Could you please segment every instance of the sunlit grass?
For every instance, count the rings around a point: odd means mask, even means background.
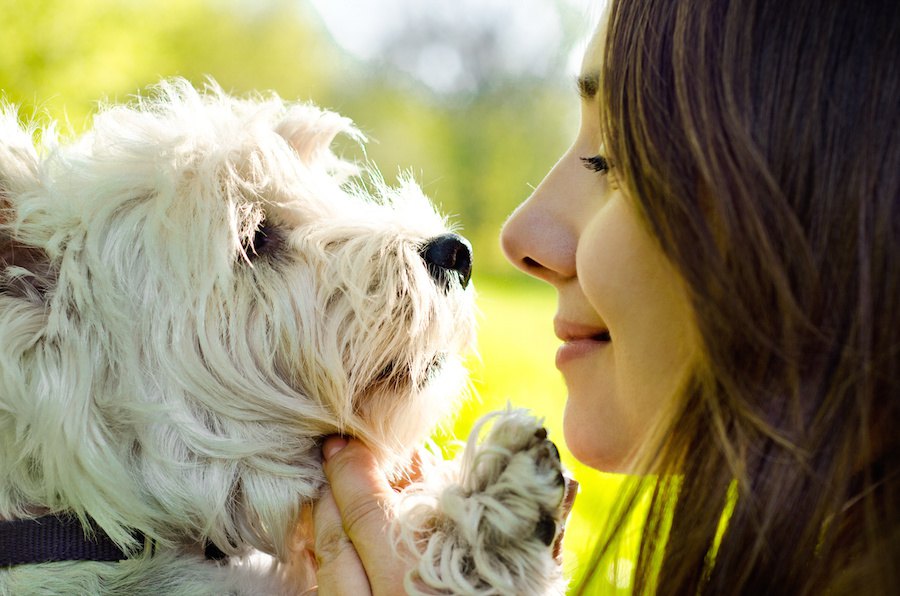
[[[470,362],[475,395],[462,409],[450,430],[459,439],[465,438],[476,420],[487,412],[505,407],[507,403],[530,409],[544,420],[550,436],[558,444],[563,462],[579,481],[580,489],[567,528],[564,544],[564,565],[570,577],[579,578],[590,558],[600,529],[611,509],[622,480],[619,476],[599,473],[576,462],[563,442],[562,420],[567,389],[553,363],[559,343],[553,332],[552,321],[556,306],[555,292],[549,286],[525,280],[486,277],[475,279],[480,317],[478,346],[481,357]],[[631,559],[627,557],[602,562],[589,593],[604,594],[625,594],[630,584]],[[439,442],[445,443],[448,437],[442,436]]]

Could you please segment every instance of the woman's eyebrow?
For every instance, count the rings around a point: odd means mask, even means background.
[[[579,94],[583,100],[591,100],[595,98],[599,89],[599,73],[587,73],[578,76],[576,82]]]

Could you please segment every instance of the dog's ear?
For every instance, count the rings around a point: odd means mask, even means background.
[[[40,161],[34,146],[31,130],[20,125],[15,108],[3,103],[0,107],[0,294],[41,302],[53,282],[49,258],[44,250],[23,241],[16,232],[17,211],[24,195],[35,192],[40,186],[38,169]]]
[[[332,141],[342,133],[361,145],[366,141],[365,136],[355,127],[350,119],[333,112],[321,109],[312,105],[297,104],[290,107],[276,128],[276,132],[286,139],[301,160],[311,166],[322,169],[340,177],[357,174],[356,166],[335,156],[331,149]]]

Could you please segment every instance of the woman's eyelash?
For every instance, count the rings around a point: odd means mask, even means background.
[[[608,160],[604,157],[600,155],[597,155],[592,157],[584,157],[580,158],[586,168],[599,173],[606,173],[609,171],[610,167]]]

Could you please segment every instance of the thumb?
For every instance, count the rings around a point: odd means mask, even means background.
[[[371,451],[359,440],[340,437],[331,437],[323,444],[324,470],[329,482],[334,501],[340,514],[343,528],[367,571],[372,587],[402,585],[403,569],[396,564],[389,528],[391,522],[390,507],[395,494],[393,490]]]
[[[372,452],[360,440],[341,437],[329,437],[323,445],[324,470],[348,536],[358,547],[377,537],[383,537],[388,520],[386,510],[394,493],[384,474],[379,467]]]

